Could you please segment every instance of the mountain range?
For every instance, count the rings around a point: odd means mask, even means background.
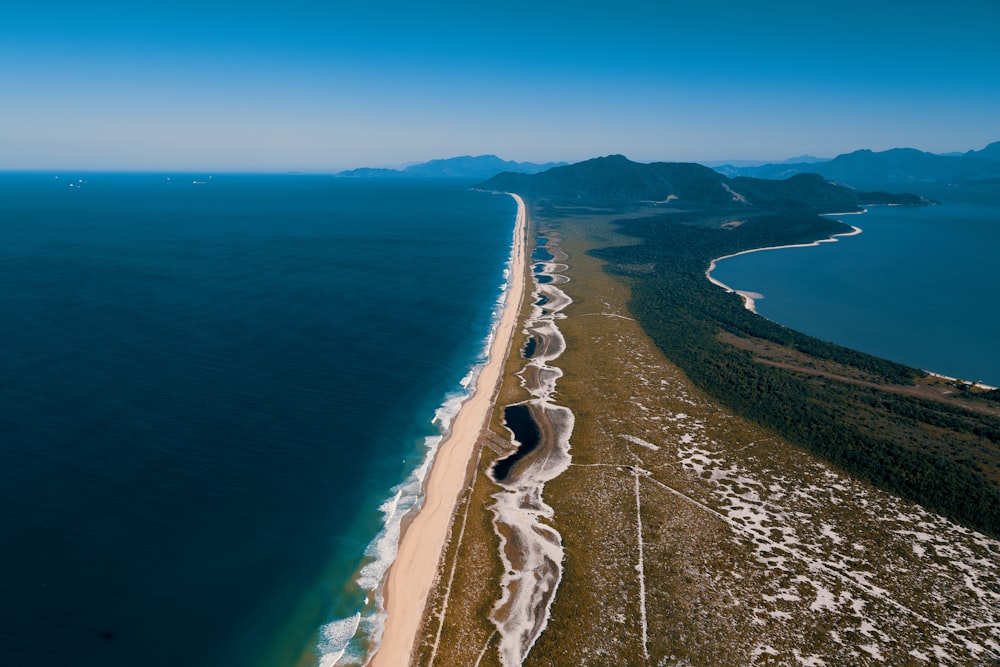
[[[700,164],[659,162],[646,164],[634,162],[621,155],[612,155],[554,168],[535,174],[504,172],[478,185],[485,190],[514,192],[537,199],[549,199],[560,203],[621,208],[645,203],[672,207],[726,209],[775,209],[806,208],[830,212],[856,211],[867,204],[922,205],[934,202],[917,195],[907,194],[896,195],[883,192],[866,192],[833,182],[816,173],[799,173],[783,180],[771,180],[742,176],[732,178]]]
[[[728,164],[716,167],[717,171],[730,177],[741,176],[774,179],[783,179],[801,173],[817,173],[828,179],[850,184],[856,187],[897,187],[911,185],[960,183],[964,184],[993,183],[1000,181],[1000,141],[990,144],[981,150],[974,150],[961,154],[936,154],[909,148],[897,148],[879,152],[860,150],[840,155],[830,160],[817,162],[811,160],[791,161],[753,166]]]
[[[479,156],[462,156],[436,160],[410,165],[401,169],[379,168],[362,168],[338,172],[337,177],[362,178],[441,178],[485,179],[505,171],[533,174],[567,164],[563,162],[551,162],[543,164],[524,162],[506,161],[495,155],[481,155]]]
[[[365,168],[342,171],[336,176],[348,178],[448,178],[486,181],[479,187],[571,200],[623,204],[644,202],[665,204],[676,201],[716,207],[740,207],[811,206],[826,210],[855,210],[865,203],[930,203],[916,194],[900,199],[881,190],[920,192],[934,196],[942,189],[929,186],[1000,184],[1000,140],[981,149],[960,153],[936,154],[909,148],[896,148],[884,151],[860,150],[827,159],[804,155],[777,163],[736,162],[710,167],[693,163],[635,163],[618,154],[568,165],[564,162],[539,163],[507,161],[495,155],[463,156],[428,161],[397,169]]]

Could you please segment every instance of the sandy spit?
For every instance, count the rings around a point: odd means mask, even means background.
[[[469,465],[478,438],[491,415],[497,390],[511,345],[525,288],[526,257],[526,211],[524,201],[512,193],[518,205],[512,254],[510,281],[503,310],[489,352],[488,361],[478,376],[474,390],[452,422],[450,431],[441,443],[425,484],[423,504],[401,536],[396,558],[387,573],[383,593],[387,617],[381,643],[369,664],[375,667],[397,667],[410,664],[424,609],[431,591],[459,497],[465,486]]]

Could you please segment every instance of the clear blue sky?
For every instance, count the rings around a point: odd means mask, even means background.
[[[1000,0],[839,0],[835,2],[722,0],[435,2],[282,2],[59,0],[7,3],[0,24],[0,169],[166,169],[327,172],[358,166],[392,165],[454,155],[492,153],[514,160],[574,160],[619,152],[637,160],[781,159],[804,153],[829,157],[855,149],[907,146],[938,152],[979,148],[1000,137]]]

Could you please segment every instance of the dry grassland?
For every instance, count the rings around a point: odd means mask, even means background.
[[[559,324],[568,346],[556,364],[565,372],[557,385],[557,400],[575,413],[570,468],[544,488],[565,548],[564,572],[547,627],[524,662],[527,666],[576,665],[991,665],[1000,662],[1000,544],[853,479],[748,421],[733,416],[697,389],[659,351],[627,312],[628,287],[603,271],[587,249],[630,241],[615,236],[607,215],[535,218],[535,231],[558,230],[572,281],[561,287],[573,300]],[[469,493],[459,508],[434,599],[426,615],[417,663],[443,666],[499,666],[496,629],[488,618],[500,592],[501,567],[490,505],[498,488],[485,473],[494,460],[514,448],[502,421],[502,406],[527,398],[515,375],[526,362],[512,353],[488,438],[484,437]]]

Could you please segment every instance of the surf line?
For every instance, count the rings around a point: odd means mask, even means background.
[[[533,353],[517,376],[532,398],[505,408],[505,423],[519,449],[494,464],[488,474],[503,489],[493,496],[494,529],[500,540],[499,553],[505,572],[501,579],[502,593],[489,615],[499,634],[499,657],[505,667],[520,666],[538,638],[546,628],[555,594],[561,580],[564,551],[560,534],[552,527],[553,509],[542,499],[544,485],[567,469],[570,463],[570,438],[574,424],[574,415],[568,408],[554,404],[553,393],[562,371],[551,364],[566,349],[565,339],[555,323],[566,316],[561,312],[573,301],[558,286],[570,280],[560,273],[569,267],[561,262],[568,258],[558,245],[559,237],[550,231],[539,232],[552,259],[535,263],[533,275],[535,303],[524,325],[524,333],[536,342]],[[507,549],[515,544],[517,553],[509,555]]]
[[[526,210],[523,200],[515,194],[507,193],[517,201],[517,211],[510,263],[509,278],[498,319],[488,344],[487,360],[474,379],[474,388],[461,404],[441,442],[425,464],[429,466],[419,506],[402,531],[394,557],[385,575],[381,588],[382,623],[370,634],[373,652],[366,664],[376,667],[410,664],[413,650],[429,595],[436,580],[437,570],[459,499],[465,487],[469,465],[475,452],[475,446],[492,413],[496,395],[519,318],[520,307],[526,286]]]

